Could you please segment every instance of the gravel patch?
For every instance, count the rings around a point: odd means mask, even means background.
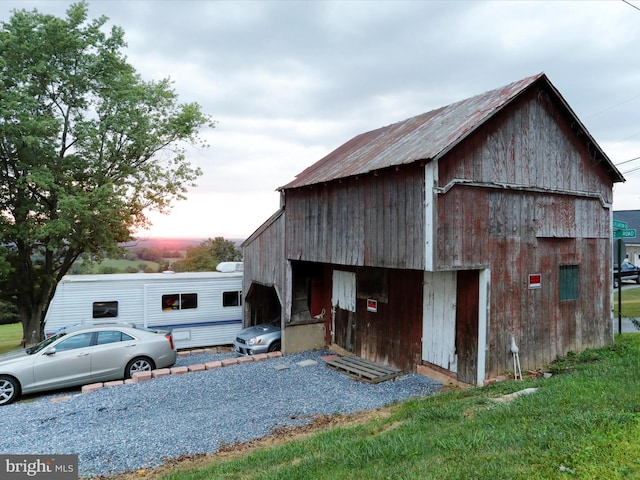
[[[158,466],[165,460],[187,454],[215,453],[222,445],[248,441],[267,435],[275,428],[309,423],[318,415],[347,414],[378,408],[396,402],[433,393],[441,387],[438,382],[418,374],[410,374],[377,384],[359,382],[326,366],[319,357],[332,354],[330,350],[315,350],[260,362],[254,362],[206,371],[157,378],[147,382],[106,388],[59,402],[51,402],[52,395],[37,396],[28,401],[1,407],[0,427],[2,442],[0,449],[3,454],[79,454],[79,476],[86,477],[109,475]],[[233,357],[235,354],[209,354],[205,353],[177,359],[176,366],[186,366]]]

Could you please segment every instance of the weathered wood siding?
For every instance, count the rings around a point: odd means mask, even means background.
[[[423,169],[419,164],[398,169],[322,185],[286,191],[286,256],[291,259],[344,265],[381,267],[424,270],[424,178]]]
[[[356,292],[347,292],[350,299],[355,294],[355,305],[347,301],[344,293],[340,294],[336,290],[337,285],[326,292],[325,304],[329,306],[341,304],[343,308],[335,307],[335,342],[343,348],[350,346],[353,353],[369,360],[397,367],[407,371],[414,371],[416,365],[421,363],[422,316],[423,300],[423,278],[424,272],[408,270],[360,268],[348,268],[332,265],[326,275],[333,282],[342,275],[354,272],[356,281]],[[377,312],[367,311],[367,299],[377,300]],[[327,331],[331,331],[331,319],[329,315],[324,320]],[[353,325],[349,346],[347,328],[349,324]],[[345,296],[344,300],[338,301],[340,295]],[[339,282],[344,285],[349,282]]]
[[[610,250],[603,247],[603,242],[596,239],[537,239],[504,238],[495,242],[496,256],[501,255],[505,260],[491,270],[491,317],[489,331],[489,354],[487,358],[487,371],[494,375],[511,368],[510,339],[513,334],[519,347],[523,368],[537,368],[570,351],[577,351],[610,343],[613,337],[611,318],[611,303],[609,275],[603,275],[602,259],[610,255]],[[578,265],[578,299],[561,301],[559,295],[559,272],[562,265]],[[527,286],[528,274],[540,273],[542,280],[541,289],[531,289]]]
[[[574,193],[579,192],[601,195],[606,203],[612,203],[612,179],[602,166],[596,163],[582,141],[577,136],[571,125],[553,104],[548,101],[545,92],[532,92],[529,96],[521,99],[513,106],[500,112],[495,118],[482,126],[451,154],[439,162],[439,186],[444,187],[457,179],[462,179],[515,187],[536,188],[558,192]]]
[[[360,292],[357,301],[356,324],[356,354],[374,361],[400,368],[406,371],[414,371],[415,365],[420,364],[422,327],[421,315],[422,309],[422,284],[423,272],[419,271],[388,270],[388,299],[386,303],[378,301],[378,312],[367,312],[367,294]]]
[[[284,212],[280,211],[266,223],[251,237],[243,245],[243,258],[244,264],[243,291],[246,293],[254,282],[267,286],[274,286],[277,294],[282,305],[285,305],[286,266],[287,264],[284,252],[285,240],[284,236],[285,218]],[[248,312],[249,306],[245,301],[243,309],[245,321],[249,318]]]
[[[517,110],[511,110],[484,126],[459,149],[455,150],[439,164],[437,212],[436,266],[442,270],[490,267],[491,271],[487,374],[494,375],[513,368],[509,347],[512,334],[518,344],[523,368],[536,368],[569,351],[600,346],[612,341],[610,283],[611,256],[610,205],[612,198],[612,182],[604,170],[593,162],[588,152],[553,106],[547,103],[543,95],[522,100]],[[580,297],[576,300],[559,301],[559,273],[561,265],[577,265]],[[542,286],[538,289],[528,289],[528,274],[542,274]]]
[[[455,347],[458,355],[457,362],[457,379],[474,385],[478,379],[478,361],[479,305],[480,288],[478,271],[458,271],[456,282],[456,334]]]

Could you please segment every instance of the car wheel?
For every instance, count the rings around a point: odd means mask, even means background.
[[[615,277],[613,284],[614,288],[618,288],[619,284],[619,280],[616,278]]]
[[[280,341],[276,341],[269,345],[268,352],[272,352],[279,351],[281,348],[281,343]]]
[[[125,378],[132,378],[133,374],[137,372],[148,371],[154,370],[155,366],[154,362],[150,359],[145,357],[138,357],[131,360],[127,365],[125,371]]]
[[[11,377],[5,376],[0,376],[0,405],[4,405],[8,404],[12,402],[19,396],[20,392],[20,387],[18,381]]]

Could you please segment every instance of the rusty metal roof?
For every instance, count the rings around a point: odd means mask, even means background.
[[[621,174],[593,139],[563,98],[547,78],[543,72],[505,86],[411,118],[391,125],[358,135],[297,175],[293,181],[278,189],[283,190],[332,181],[348,177],[356,176],[387,168],[411,163],[421,160],[436,160],[457,145],[476,129],[535,83],[543,82],[555,93],[562,104],[605,162],[607,168],[615,181],[625,181]]]

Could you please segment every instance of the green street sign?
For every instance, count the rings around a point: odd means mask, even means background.
[[[614,229],[626,229],[628,228],[628,224],[625,222],[615,220],[614,219],[612,223]]]
[[[613,231],[613,238],[635,238],[636,236],[636,229],[618,229]]]

